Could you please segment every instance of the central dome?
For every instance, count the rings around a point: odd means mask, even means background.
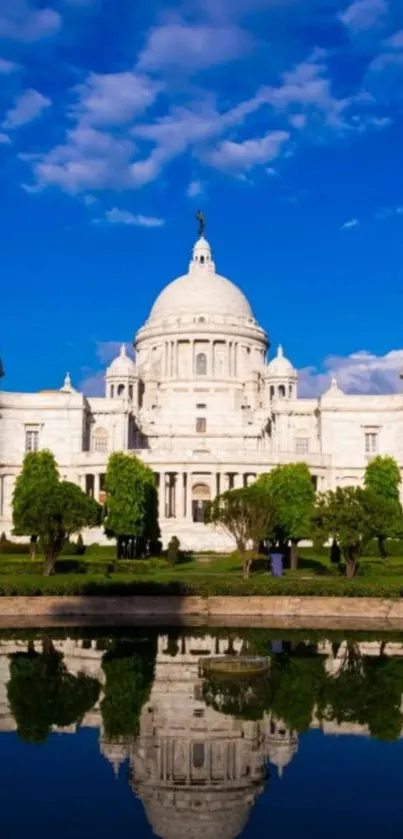
[[[171,282],[158,296],[151,310],[149,321],[166,318],[171,316],[214,314],[227,315],[254,320],[252,311],[249,303],[240,289],[226,278],[216,274],[210,246],[205,238],[201,237],[196,243],[193,249],[193,257],[190,263],[188,274],[180,277]]]

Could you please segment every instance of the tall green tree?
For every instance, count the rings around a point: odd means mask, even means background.
[[[106,533],[117,540],[117,557],[132,556],[136,547],[136,554],[143,544],[147,550],[159,537],[158,518],[158,508],[157,493],[154,473],[137,457],[120,453],[114,453],[109,457],[105,480],[105,489],[107,493],[107,513],[105,521],[105,529]]]
[[[76,676],[69,673],[63,662],[63,655],[54,649],[52,642],[47,637],[43,642],[43,651],[39,654],[32,649],[25,653],[17,653],[10,656],[10,679],[7,685],[8,700],[17,725],[17,731],[21,738],[30,742],[43,743],[51,732],[53,726],[65,727],[75,723],[79,725],[84,716],[97,702],[101,690],[98,680],[81,673]]]
[[[350,486],[336,489],[319,495],[312,515],[312,540],[321,540],[334,539],[339,546],[346,565],[346,573],[349,578],[355,576],[362,550],[370,529],[370,518],[367,495],[365,489]]]
[[[65,543],[72,535],[79,532],[85,527],[92,527],[101,523],[101,508],[96,501],[85,495],[77,485],[67,481],[60,481],[55,459],[51,452],[44,450],[25,454],[22,470],[17,478],[13,495],[13,525],[15,534],[34,536],[39,539],[45,556],[44,574],[49,575],[54,572],[55,562]]]
[[[384,456],[378,455],[367,464],[364,477],[364,484],[368,494],[368,502],[371,508],[371,523],[370,534],[378,540],[379,551],[382,558],[388,557],[385,543],[387,538],[397,535],[403,531],[403,515],[400,500],[400,492],[401,476],[399,467],[395,459],[389,455]]]
[[[155,660],[157,649],[157,634],[152,632],[145,638],[114,641],[111,647],[104,655],[102,665],[106,678],[104,694],[101,705],[101,709],[104,729],[107,737],[112,739],[127,736],[136,736],[138,732],[139,721],[142,708],[149,697],[154,677]]]
[[[275,510],[272,497],[265,487],[255,483],[249,487],[241,489],[230,490],[216,497],[207,508],[205,522],[219,526],[234,539],[243,564],[243,574],[245,578],[249,577],[254,555],[258,552],[260,544],[263,540],[268,530],[274,526]]]
[[[291,543],[291,566],[295,571],[298,566],[297,544],[302,539],[309,538],[311,527],[311,517],[315,500],[315,491],[307,463],[292,463],[277,466],[270,472],[260,477],[257,483],[265,487],[268,492],[272,495],[276,511],[275,531],[267,535],[278,541]]]

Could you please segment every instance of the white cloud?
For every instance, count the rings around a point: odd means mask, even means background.
[[[204,190],[204,186],[202,182],[198,179],[191,181],[188,185],[186,192],[187,197],[192,198],[196,197],[202,194]]]
[[[360,222],[357,218],[351,218],[351,219],[343,223],[341,227],[341,230],[346,230],[354,228],[359,226]]]
[[[403,206],[398,205],[396,206],[389,206],[383,207],[378,210],[375,215],[375,219],[379,221],[383,221],[395,216],[403,216]]]
[[[341,133],[354,126],[348,115],[356,105],[368,105],[367,97],[353,96],[338,98],[332,93],[332,84],[325,59],[326,55],[325,50],[315,49],[308,59],[298,64],[282,74],[281,83],[277,86],[266,89],[265,93],[266,99],[276,111],[286,116],[291,126],[299,130],[308,129],[313,125],[316,139],[318,135],[318,126],[333,132]]]
[[[394,49],[400,50],[401,48],[403,51],[403,28],[395,33],[385,40],[385,46],[389,49],[393,50]]]
[[[2,58],[0,58],[0,74],[4,75],[7,74],[11,73],[19,69],[19,65],[16,63],[12,61]]]
[[[31,162],[37,190],[50,186],[56,186],[73,195],[90,190],[101,190],[111,188],[124,188],[130,186],[129,164],[135,149],[134,143],[129,139],[122,139],[90,127],[78,127],[68,131],[65,143],[55,147],[45,154],[36,156]]]
[[[151,30],[146,46],[140,55],[138,65],[148,71],[172,69],[193,72],[217,65],[223,64],[244,54],[250,48],[252,41],[251,37],[244,31],[236,25],[219,26],[199,25],[187,25],[183,23],[168,23]]]
[[[0,0],[0,37],[7,38],[23,42],[34,42],[55,35],[61,28],[62,20],[61,16],[56,10],[46,7],[38,9],[35,2],[29,2],[29,0]]]
[[[161,218],[136,214],[115,207],[110,210],[106,211],[105,216],[106,221],[112,224],[116,224],[154,228],[160,227],[165,224],[165,220]]]
[[[2,145],[11,144],[11,140],[9,136],[6,133],[0,132],[0,145]]]
[[[241,142],[236,142],[225,140],[215,149],[208,154],[208,162],[214,167],[220,169],[244,171],[248,171],[256,165],[260,165],[275,159],[281,154],[283,146],[290,137],[289,133],[284,131],[272,131],[262,137],[253,139],[248,139]]]
[[[339,16],[340,19],[350,32],[354,35],[370,30],[383,24],[388,13],[388,3],[384,0],[354,0]]]
[[[19,96],[12,107],[7,112],[3,123],[3,127],[12,129],[17,128],[39,117],[45,109],[46,109],[52,104],[50,100],[35,89],[28,89]]]
[[[152,81],[145,76],[129,72],[102,74],[91,73],[83,84],[76,85],[73,92],[79,99],[71,110],[71,116],[77,118],[79,122],[94,125],[121,125],[130,121],[136,116],[144,112],[155,100],[162,89],[162,84]]]
[[[398,392],[402,389],[399,378],[400,373],[403,368],[403,349],[390,351],[381,357],[367,351],[361,351],[350,354],[346,357],[340,356],[328,356],[324,361],[321,369],[313,367],[304,368],[299,371],[299,394],[306,397],[317,396],[324,392],[330,384],[331,375],[336,375],[339,387],[346,393],[355,394],[386,394]]]

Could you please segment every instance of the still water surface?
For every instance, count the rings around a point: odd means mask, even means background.
[[[49,632],[0,632],[0,804],[2,835],[7,839],[30,837],[149,839],[221,839],[305,836],[332,839],[343,837],[402,837],[403,825],[403,636],[336,635],[254,630],[195,629],[175,630],[129,628],[125,630],[72,630]]]

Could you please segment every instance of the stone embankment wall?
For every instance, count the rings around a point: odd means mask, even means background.
[[[377,621],[382,625],[394,624],[403,627],[403,599],[321,597],[265,596],[237,597],[151,597],[147,596],[119,597],[26,597],[0,597],[0,619],[3,624],[10,618],[46,617],[57,620],[65,618],[82,617],[105,620],[124,619],[168,619],[172,622],[193,619],[206,622],[212,619],[231,622],[258,619],[280,619],[289,620],[291,625],[295,619],[308,620],[340,620]]]

